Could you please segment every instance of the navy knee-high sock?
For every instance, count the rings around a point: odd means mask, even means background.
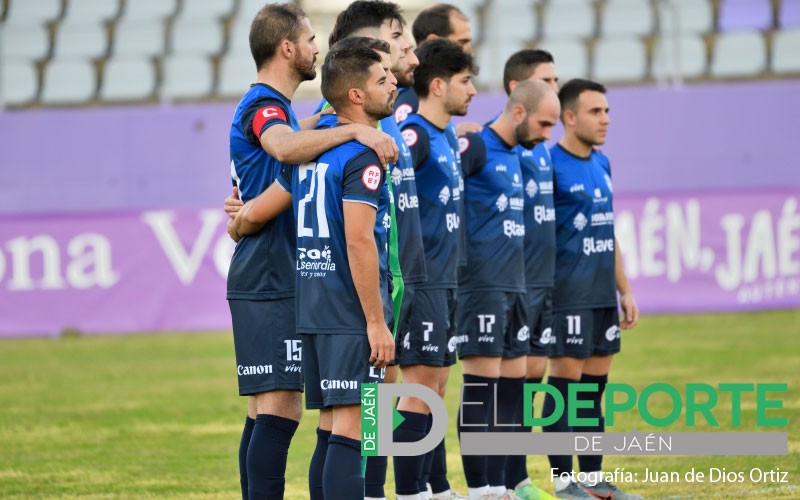
[[[293,436],[299,424],[297,421],[269,414],[259,414],[256,419],[247,454],[248,495],[250,499],[274,499],[278,500],[283,499],[285,484],[285,472],[289,447]]]
[[[317,443],[309,465],[309,473],[308,478],[310,497],[311,500],[324,500],[323,489],[323,473],[328,447],[328,442],[331,436],[331,431],[322,430],[317,427]]]
[[[564,410],[560,418],[554,423],[547,426],[543,426],[543,432],[571,432],[572,430],[568,423],[568,411],[567,407],[568,403],[567,390],[569,384],[578,381],[564,378],[549,376],[547,383],[555,388],[562,395],[565,402]],[[572,473],[572,455],[549,455],[548,457],[554,477],[562,473]],[[555,407],[555,400],[548,392],[545,396],[542,413],[542,417],[548,417],[553,414]]]
[[[594,375],[583,374],[580,383],[595,384],[599,385],[597,392],[582,393],[582,399],[592,401],[592,407],[578,409],[577,416],[583,418],[597,418],[598,424],[594,426],[583,426],[579,428],[572,428],[576,432],[604,432],[605,428],[601,404],[602,397],[608,378],[607,374],[598,376]],[[579,455],[578,460],[581,472],[594,472],[602,470],[603,455]]]
[[[247,456],[249,445],[255,424],[255,420],[247,416],[240,441],[239,454],[239,462],[240,484],[243,500],[248,500],[247,460]]]
[[[497,384],[497,396],[495,400],[496,410],[490,417],[490,432],[514,432],[515,428],[506,424],[521,424],[521,419],[515,418],[522,405],[523,390],[525,377],[515,378],[499,377]],[[503,455],[494,457],[488,464],[487,475],[490,486],[506,486],[506,468],[508,456]],[[494,413],[497,415],[497,421],[495,422]]]
[[[427,491],[427,486],[431,473],[435,451],[435,447],[434,449],[425,454],[419,482],[419,492],[423,492]],[[429,413],[426,425],[426,434],[429,432],[432,426],[433,418]]]
[[[526,455],[514,455],[508,457],[506,468],[506,487],[513,490],[521,482],[528,478]],[[522,403],[517,407],[514,421],[522,423],[522,426],[513,428],[517,432],[530,433],[533,427],[524,425],[523,419],[524,415],[524,408]],[[525,380],[527,384],[541,383],[542,378],[529,378]],[[531,405],[535,397],[535,391],[531,395]]]
[[[386,481],[386,475],[388,462],[386,456],[371,456],[366,458],[365,491],[365,496],[373,498],[385,498],[384,486]]]
[[[328,449],[323,475],[323,491],[325,500],[364,500],[364,479],[362,473],[362,462],[360,441],[336,434],[332,434],[329,440]]]
[[[497,381],[497,379],[465,374],[463,375],[464,385],[458,419],[458,429],[459,437],[466,432],[487,432],[487,427],[491,413],[492,405],[493,386]],[[487,456],[462,455],[462,463],[467,484],[469,488],[479,488],[488,485],[487,470]],[[464,402],[471,403],[483,403],[481,404],[463,404]]]
[[[419,485],[423,472],[425,455],[417,456],[394,456],[395,490],[397,494],[406,495],[412,495],[420,492]],[[393,437],[394,442],[413,442],[422,439],[426,434],[428,427],[428,415],[414,412],[399,410],[398,412],[406,419],[394,430]]]
[[[432,492],[435,493],[440,493],[448,491],[452,488],[447,478],[447,459],[445,439],[442,440],[433,452],[434,453],[428,482],[431,484]]]

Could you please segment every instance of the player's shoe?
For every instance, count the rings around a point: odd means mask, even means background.
[[[620,489],[616,486],[606,481],[602,481],[593,486],[581,485],[585,492],[598,499],[629,500],[644,500],[644,497],[634,494],[627,493]]]
[[[587,492],[575,482],[571,482],[566,488],[559,490],[555,491],[555,497],[557,498],[575,500],[595,500],[597,497],[591,495]]]
[[[514,491],[515,495],[522,500],[554,500],[555,498],[544,490],[533,484],[527,484],[519,488]]]
[[[469,500],[469,497],[464,496],[460,495],[451,489],[435,494],[431,494],[430,497],[431,500]]]

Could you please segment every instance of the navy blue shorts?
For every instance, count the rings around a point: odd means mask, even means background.
[[[527,292],[527,298],[528,324],[530,331],[530,342],[528,355],[542,357],[547,356],[547,346],[552,335],[553,310],[552,297],[552,289],[548,287],[544,288],[529,288]]]
[[[371,351],[366,333],[362,335],[338,334],[300,334],[303,341],[303,364],[306,383],[306,409],[320,409],[343,405],[360,404],[361,400],[360,388],[362,383],[381,383],[385,375],[385,368],[379,369],[368,364]]]
[[[229,300],[232,322],[239,391],[239,395],[250,395],[277,390],[303,390],[302,349],[300,337],[296,334],[295,297],[282,299],[258,301],[246,300]]]
[[[452,366],[456,361],[456,348],[457,340],[455,336],[456,329],[455,314],[456,306],[455,289],[417,289],[414,293],[406,320],[398,333],[396,341],[398,365],[402,366],[421,365],[439,367]]]
[[[601,356],[614,354],[620,352],[621,347],[619,321],[619,314],[616,307],[555,312],[553,322],[553,333],[547,345],[548,356],[563,356],[580,359],[585,359],[595,355]]]
[[[495,291],[470,291],[459,293],[458,301],[458,321],[460,334],[467,338],[458,344],[458,354],[460,358],[468,356],[484,356],[514,358],[527,355],[529,350],[530,332],[527,322],[526,293]]]

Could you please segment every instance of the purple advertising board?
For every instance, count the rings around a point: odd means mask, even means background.
[[[87,333],[224,329],[231,328],[225,296],[225,278],[233,246],[225,231],[225,215],[220,208],[199,209],[167,209],[69,215],[0,217],[0,337],[58,334],[63,329],[74,328]],[[617,237],[625,257],[625,265],[643,314],[674,312],[729,311],[800,307],[800,187],[780,189],[641,195],[618,195],[615,208]]]

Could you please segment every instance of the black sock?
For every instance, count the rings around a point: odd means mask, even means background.
[[[394,456],[395,490],[397,494],[408,495],[419,493],[419,483],[422,476],[425,455],[417,456]],[[393,441],[398,442],[413,442],[424,438],[428,427],[428,415],[414,412],[399,410],[398,412],[406,419],[393,431]]]
[[[264,414],[259,414],[256,419],[247,454],[248,496],[253,499],[283,499],[285,483],[285,472],[289,447],[293,436],[300,422],[274,415]]]
[[[447,461],[445,439],[443,439],[435,449],[431,466],[429,480],[433,494],[449,491],[451,487],[447,478]]]
[[[552,386],[563,396],[564,404],[564,410],[560,418],[554,423],[547,426],[543,426],[543,432],[573,432],[568,423],[568,404],[567,389],[569,384],[577,382],[576,380],[550,376],[547,383]],[[572,455],[549,455],[548,457],[551,467],[553,476],[557,476],[562,473],[572,473]],[[542,413],[542,417],[548,417],[553,414],[555,407],[555,402],[553,397],[549,393],[545,395]]]
[[[308,477],[310,497],[311,500],[324,500],[322,485],[323,471],[328,448],[328,442],[331,436],[331,431],[322,430],[317,427],[317,443],[309,465],[309,473]]]
[[[386,456],[368,456],[366,460],[365,489],[365,496],[375,498],[385,498],[384,486],[386,481],[387,466],[388,462]]]
[[[435,447],[434,449],[425,454],[419,484],[419,491],[423,492],[427,491],[427,485],[429,481],[433,461],[435,452]],[[433,420],[432,415],[429,414],[426,424],[426,435],[431,429]]]
[[[255,420],[247,416],[240,441],[239,454],[239,462],[240,484],[243,500],[248,500],[247,465],[247,454],[251,438],[255,424]]]
[[[504,424],[521,424],[521,418],[517,419],[518,408],[522,406],[522,394],[525,378],[515,378],[499,377],[497,384],[497,395],[495,399],[496,410],[490,417],[490,432],[513,432],[517,429]],[[487,476],[490,486],[506,486],[506,477],[507,455],[494,456],[488,463]],[[497,422],[495,423],[494,413],[497,413]]]
[[[328,449],[323,475],[323,491],[325,500],[356,500],[364,498],[364,479],[362,475],[362,462],[360,441],[343,436],[332,434],[329,440]]]
[[[514,490],[518,484],[528,478],[526,455],[513,455],[508,457],[506,465],[506,488]],[[533,427],[524,425],[524,410],[523,404],[519,404],[516,410],[515,417],[515,421],[523,424],[521,427],[514,427],[515,432],[530,433]],[[528,384],[541,383],[542,378],[529,378],[524,381]],[[531,404],[533,404],[536,392],[532,392],[531,397]]]
[[[460,404],[457,424],[459,436],[465,432],[487,432],[492,406],[493,387],[497,379],[465,374],[463,375],[464,385],[462,392],[462,402],[475,403],[482,403],[481,405],[471,404]],[[487,456],[475,455],[462,455],[462,463],[467,484],[469,488],[479,488],[488,485],[487,470]],[[469,384],[481,384],[479,385],[467,385]]]
[[[605,429],[601,403],[602,397],[608,378],[607,374],[598,376],[594,375],[583,374],[580,383],[595,384],[599,385],[597,392],[581,393],[581,400],[593,401],[592,408],[578,408],[577,416],[583,418],[597,418],[599,423],[595,426],[583,426],[579,428],[574,428],[574,432],[604,432]],[[594,472],[602,470],[603,455],[579,455],[578,460],[581,472]]]

